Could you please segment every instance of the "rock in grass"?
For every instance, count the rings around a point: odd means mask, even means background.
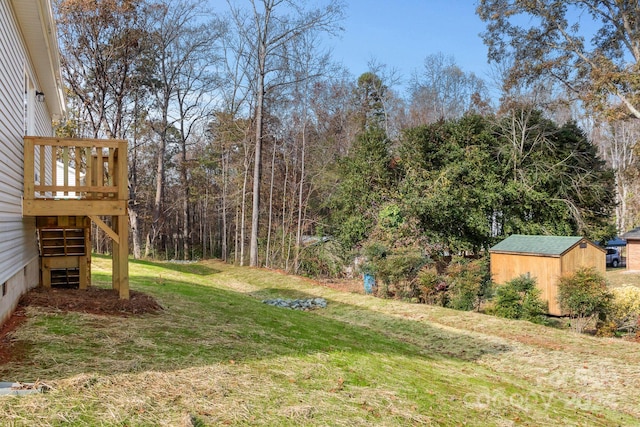
[[[277,298],[275,299],[266,299],[262,301],[263,303],[274,306],[291,309],[303,311],[307,311],[320,308],[327,308],[327,301],[323,298],[295,299],[287,299]]]

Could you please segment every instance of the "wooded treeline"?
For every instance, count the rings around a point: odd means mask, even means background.
[[[58,0],[55,5],[70,115],[58,130],[62,136],[125,138],[129,141],[129,211],[133,256],[187,259],[216,257],[233,262],[313,274],[339,274],[353,250],[383,240],[397,247],[434,251],[479,253],[503,236],[513,233],[580,234],[602,239],[637,225],[639,209],[635,147],[640,130],[635,120],[611,111],[624,111],[626,103],[609,99],[608,108],[584,100],[606,89],[580,87],[579,94],[554,84],[558,80],[538,72],[544,81],[515,80],[509,72],[509,57],[492,52],[502,65],[494,83],[502,83],[499,103],[490,98],[487,81],[457,66],[454,59],[441,53],[427,55],[423,67],[408,79],[406,95],[398,92],[400,80],[387,66],[371,62],[369,71],[355,78],[332,60],[323,40],[339,32],[345,5],[336,0],[308,8],[305,2],[282,0],[229,1],[226,10],[212,10],[206,2],[187,0]],[[501,2],[480,2],[479,14]]]

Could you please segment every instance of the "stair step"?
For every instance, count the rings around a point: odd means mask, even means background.
[[[84,218],[76,217],[38,218],[37,227],[40,255],[43,265],[47,264],[47,269],[42,271],[48,275],[43,281],[46,287],[50,283],[51,287],[74,288],[79,288],[81,283],[85,282],[86,278],[81,279],[80,268],[77,267],[77,260],[68,259],[65,257],[81,257],[86,256],[89,249],[86,244],[87,223]]]
[[[80,256],[86,254],[85,239],[85,230],[82,228],[66,228],[62,227],[54,228],[49,227],[47,228],[38,228],[39,241],[40,245],[40,252],[41,256],[62,256],[69,255]]]

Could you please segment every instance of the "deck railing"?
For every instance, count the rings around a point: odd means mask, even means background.
[[[126,211],[126,202],[128,197],[127,178],[127,145],[125,140],[74,139],[38,137],[24,137],[24,180],[23,215],[28,216],[61,215],[124,215]]]

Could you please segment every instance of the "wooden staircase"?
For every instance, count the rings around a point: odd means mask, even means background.
[[[47,288],[54,287],[86,289],[90,281],[90,256],[90,238],[89,219],[85,217],[37,217],[37,226],[40,256],[42,285]]]
[[[40,241],[41,263],[41,285],[48,287],[59,282],[84,288],[90,284],[90,266],[91,258],[89,239],[90,224],[94,224],[108,235],[112,244],[112,287],[122,299],[129,299],[128,252],[128,186],[127,145],[126,140],[76,139],[50,137],[24,136],[24,187],[22,201],[22,213],[24,217],[35,217]],[[80,239],[78,230],[83,230],[85,237],[84,248],[77,244]]]

